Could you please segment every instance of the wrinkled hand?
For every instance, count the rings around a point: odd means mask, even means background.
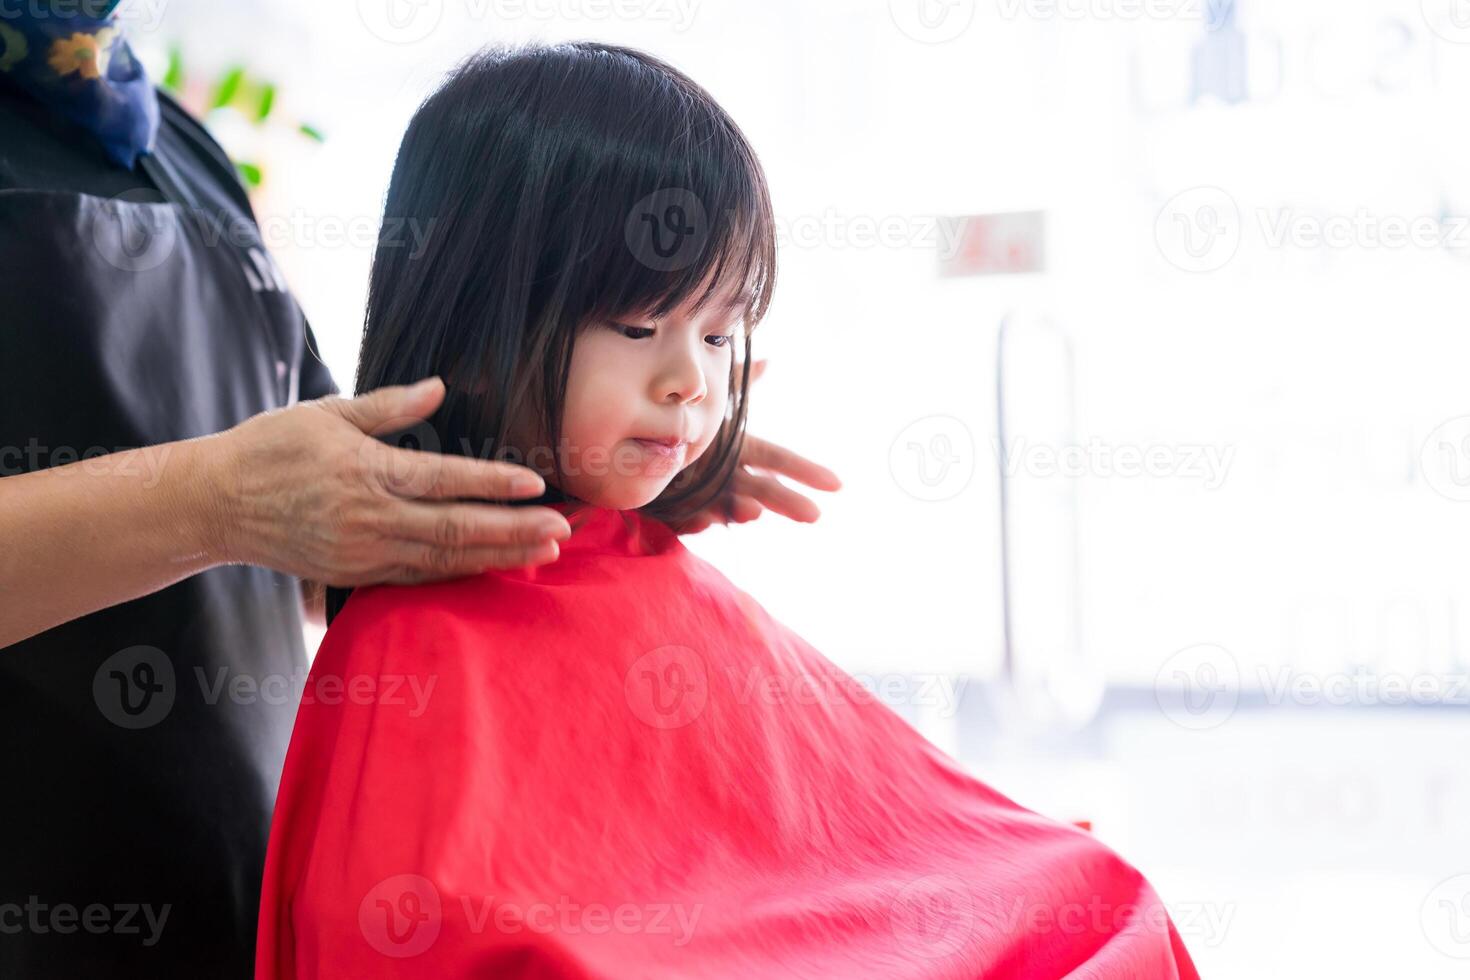
[[[356,398],[329,397],[258,415],[217,436],[204,480],[219,516],[213,535],[225,561],[259,565],[332,586],[356,586],[383,582],[410,583],[474,574],[487,569],[543,564],[558,558],[558,543],[572,533],[563,515],[550,508],[479,502],[533,498],[544,492],[544,480],[532,470],[512,464],[392,447],[373,436],[407,429],[432,415],[444,399],[444,384],[436,377],[411,386],[385,387]]]
[[[793,520],[809,523],[819,519],[820,511],[814,500],[780,482],[779,477],[787,477],[814,489],[833,492],[841,488],[841,481],[832,471],[789,450],[746,433],[738,465],[729,490],[707,508],[673,527],[678,534],[695,534],[715,524],[743,523],[756,519],[767,509]],[[767,360],[756,360],[752,368],[751,385],[755,383],[765,371]]]

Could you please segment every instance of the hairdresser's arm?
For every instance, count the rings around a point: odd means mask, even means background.
[[[392,448],[366,434],[402,429],[432,414],[444,397],[443,384],[435,380],[417,386],[385,388],[355,399],[326,398],[258,415],[221,434],[108,455],[0,480],[0,648],[96,610],[157,591],[215,565],[237,563],[269,567],[307,580],[345,586],[384,582],[413,582],[549,561],[558,555],[555,540],[571,534],[564,516],[549,508],[496,506],[457,498],[513,499],[538,496],[545,487],[540,477],[521,466]]]

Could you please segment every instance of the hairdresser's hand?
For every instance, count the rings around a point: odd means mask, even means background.
[[[704,530],[714,524],[744,523],[755,519],[768,509],[794,520],[808,523],[816,521],[821,514],[814,500],[780,482],[776,477],[783,476],[815,489],[832,492],[841,489],[840,480],[832,471],[789,450],[747,434],[730,490],[709,507],[674,527],[678,534],[691,534]],[[754,361],[750,379],[752,386],[765,371],[767,360]]]
[[[536,472],[518,465],[391,447],[373,436],[401,431],[432,415],[444,398],[444,385],[436,378],[412,386],[385,387],[356,398],[325,398],[258,415],[216,437],[201,483],[212,500],[207,512],[218,516],[210,530],[221,557],[228,562],[258,565],[336,587],[388,582],[407,583],[473,574],[491,568],[544,564],[559,556],[556,542],[571,535],[566,519],[553,508],[497,505],[480,500],[539,497],[545,485]]]

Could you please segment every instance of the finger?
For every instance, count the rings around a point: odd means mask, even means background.
[[[729,500],[727,512],[729,523],[742,524],[757,519],[764,511],[762,504],[756,497],[742,494],[736,494]]]
[[[445,550],[463,550],[516,547],[537,545],[549,540],[567,540],[572,530],[563,514],[546,507],[511,507],[469,502],[459,503],[404,502],[391,508],[387,515],[384,533],[392,538],[432,545]]]
[[[379,475],[387,487],[399,496],[414,498],[445,499],[463,498],[497,500],[536,497],[545,492],[545,481],[533,469],[512,463],[449,455],[429,451],[382,446],[381,451],[372,450]]]
[[[410,427],[414,422],[426,419],[438,409],[445,395],[444,383],[438,377],[431,377],[412,385],[383,387],[353,398],[329,398],[320,400],[322,407],[339,415],[366,433],[377,435]]]
[[[556,560],[559,556],[559,547],[554,541],[542,545],[501,548],[481,548],[464,551],[450,550],[414,542],[400,542],[393,551],[395,566],[381,581],[399,584],[415,584],[473,575],[492,569],[509,569],[542,565]]]
[[[818,490],[833,491],[841,490],[841,481],[832,471],[788,449],[747,434],[741,454],[740,464],[774,472]]]
[[[734,485],[737,501],[742,497],[752,498],[762,506],[793,520],[809,523],[817,520],[820,516],[820,509],[812,500],[779,482],[774,476],[741,473],[737,475]]]

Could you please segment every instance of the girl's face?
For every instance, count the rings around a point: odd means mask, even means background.
[[[695,315],[692,300],[660,320],[628,315],[589,324],[580,332],[573,347],[564,408],[561,454],[563,492],[589,503],[618,510],[642,507],[657,498],[680,471],[694,463],[711,446],[726,413],[732,361],[744,306],[741,298],[726,290]]]

